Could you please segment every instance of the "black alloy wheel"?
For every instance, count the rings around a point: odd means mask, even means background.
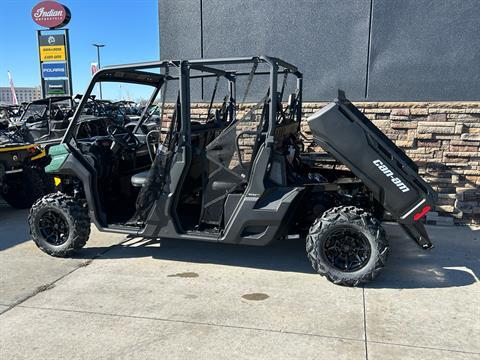
[[[365,236],[360,232],[352,228],[347,226],[335,228],[328,236],[323,245],[323,252],[326,260],[328,260],[332,267],[345,272],[351,272],[356,271],[362,268],[367,264],[371,254],[371,247]]]
[[[69,229],[67,221],[63,215],[53,210],[47,210],[39,217],[38,222],[38,229],[40,233],[48,243],[55,246],[59,246],[65,243],[68,239],[69,233]]]

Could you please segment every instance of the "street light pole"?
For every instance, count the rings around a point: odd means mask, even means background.
[[[103,44],[91,44],[97,48],[97,57],[98,69],[102,68],[101,67],[100,60],[100,48],[106,46]],[[102,85],[100,81],[99,83],[99,91],[100,99],[102,99]]]

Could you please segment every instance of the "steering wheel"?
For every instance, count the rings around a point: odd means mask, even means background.
[[[112,124],[107,127],[107,133],[112,137],[114,141],[121,145],[123,147],[129,150],[134,151],[139,147],[139,141],[136,137],[131,130],[123,126],[116,124]]]
[[[42,118],[39,114],[35,113],[34,113],[28,117],[26,121],[26,123],[34,123],[39,121],[43,119]]]

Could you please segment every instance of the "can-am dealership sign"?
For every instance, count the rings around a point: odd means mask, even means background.
[[[41,26],[46,27],[51,29],[63,27],[63,26],[67,25],[70,20],[71,16],[69,9],[65,6],[61,4],[54,1],[42,1],[33,7],[31,14],[34,22]]]

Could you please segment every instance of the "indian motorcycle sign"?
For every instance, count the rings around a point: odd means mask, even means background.
[[[68,24],[70,20],[71,16],[69,9],[65,6],[61,4],[54,1],[42,1],[33,7],[31,14],[32,18],[34,22],[43,27],[53,29],[62,27]]]

